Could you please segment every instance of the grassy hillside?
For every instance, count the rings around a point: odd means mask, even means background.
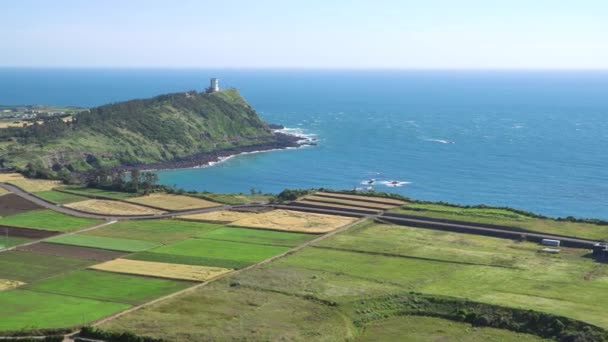
[[[64,168],[70,171],[80,171],[100,166],[162,162],[197,154],[222,149],[269,143],[276,139],[272,132],[236,90],[232,89],[210,94],[192,92],[163,95],[148,99],[134,100],[101,106],[79,114],[72,123],[51,119],[41,124],[25,128],[10,128],[0,129],[0,161],[6,167],[13,166],[23,170],[29,162],[40,168],[50,168],[56,172]]]

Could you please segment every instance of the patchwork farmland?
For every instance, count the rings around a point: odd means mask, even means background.
[[[71,216],[16,200],[13,207],[7,200],[5,213],[0,222],[10,234],[12,250],[0,252],[0,307],[12,307],[0,312],[0,330],[9,335],[26,329],[35,334],[47,331],[66,332],[83,325],[147,302],[229,274],[234,271],[286,252],[319,236],[315,234],[278,231],[276,219],[268,228],[255,223],[255,229],[194,220],[168,219],[154,219],[111,222]],[[98,211],[103,212],[97,205],[111,200],[92,200],[84,196],[46,190],[38,196],[50,202],[81,208],[92,206]],[[312,216],[311,226],[315,232],[322,223],[331,224],[331,229],[352,222],[352,218]],[[172,210],[217,207],[215,203],[197,199],[187,199],[168,209]],[[180,199],[175,197],[153,196],[141,201],[148,214],[160,212],[148,206],[162,207],[162,201]],[[276,218],[296,217],[301,227],[304,219],[299,213],[286,215],[279,211]],[[251,219],[257,213],[239,213],[239,219]],[[125,208],[139,205],[112,200]]]
[[[97,324],[103,336],[128,333],[167,340],[357,340],[390,339],[407,334],[413,338],[441,339],[464,336],[469,340],[537,341],[567,336],[573,331],[583,331],[586,336],[603,336],[608,323],[597,303],[608,303],[607,266],[587,257],[585,249],[562,248],[558,255],[539,253],[539,246],[533,243],[388,224],[382,221],[384,211],[403,212],[421,204],[376,197],[319,192],[284,205],[238,207],[222,206],[212,202],[173,195],[136,196],[96,190],[67,193],[60,189],[38,192],[37,197],[68,206],[89,206],[93,203],[108,203],[125,208],[137,207],[148,212],[149,219],[107,221],[71,216],[23,202],[6,203],[0,224],[10,235],[5,244],[13,247],[0,252],[0,308],[0,335],[68,333],[88,324]],[[499,329],[471,327],[483,320],[483,325],[500,324]],[[529,326],[538,319],[551,329]],[[342,210],[366,214],[339,216]],[[480,215],[503,213],[480,211]],[[448,207],[432,207],[435,212]],[[372,217],[361,222],[361,216]]]

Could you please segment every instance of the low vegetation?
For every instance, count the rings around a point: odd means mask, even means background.
[[[275,231],[252,229],[233,227],[227,227],[218,229],[198,235],[197,237],[206,239],[237,242],[254,244],[283,246],[294,247],[302,244],[315,238],[316,236],[311,234],[297,233],[290,233]]]

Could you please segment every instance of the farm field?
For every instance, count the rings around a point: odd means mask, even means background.
[[[309,195],[302,198],[305,200],[326,203],[333,203],[350,206],[367,208],[383,210],[394,208],[397,205],[391,204],[383,204],[352,199],[347,199],[345,198],[341,199],[325,197],[312,195]]]
[[[82,233],[82,235],[99,236],[114,238],[129,239],[148,241],[163,244],[167,244],[183,240],[192,237],[223,227],[222,225],[200,222],[193,222],[170,219],[157,219],[155,220],[142,220],[122,221],[97,229]]]
[[[101,236],[95,236],[80,234],[68,235],[60,236],[48,239],[47,242],[52,243],[78,246],[105,249],[116,251],[133,252],[143,251],[154,248],[160,244],[157,243],[140,240],[113,238]]]
[[[448,219],[471,222],[517,227],[539,232],[577,237],[598,240],[608,240],[608,225],[599,225],[588,223],[571,222],[548,219],[541,219],[528,216],[505,209],[487,208],[465,208],[455,207],[437,204],[425,204],[411,203],[406,206],[396,209],[391,210],[390,212],[434,218]]]
[[[86,212],[107,215],[156,215],[166,213],[165,211],[150,208],[128,203],[111,200],[107,200],[89,199],[89,200],[67,204],[66,207],[68,207]]]
[[[0,331],[15,331],[25,329],[34,329],[57,328],[78,326],[85,322],[95,320],[123,310],[130,306],[126,304],[117,303],[45,293],[17,289],[0,292],[0,327]]]
[[[2,236],[1,238],[0,236],[0,249],[1,249],[18,245],[31,241],[31,239],[20,237],[9,237],[7,238]],[[2,234],[4,230],[0,227],[0,234]]]
[[[271,195],[263,195],[254,194],[256,195],[244,194],[229,194],[206,192],[200,192],[191,194],[188,195],[204,199],[210,201],[223,204],[231,205],[254,204],[266,204],[274,197]]]
[[[48,191],[58,186],[61,182],[57,181],[38,179],[29,179],[18,173],[4,173],[0,175],[0,182],[9,183],[19,187],[28,192]]]
[[[94,263],[93,261],[79,259],[75,258],[44,255],[22,251],[5,251],[0,254],[0,279],[18,280],[26,283],[30,283],[41,279],[75,270],[84,268]]]
[[[0,196],[0,216],[9,216],[37,209],[41,209],[41,207],[20,197],[16,195],[11,193],[7,193]]]
[[[355,206],[323,202],[317,202],[304,199],[299,200],[293,202],[297,203],[313,205],[319,207],[324,207],[327,209],[335,208],[350,209],[360,210],[375,211],[375,212],[380,214],[381,210],[366,208],[359,207]]]
[[[392,341],[414,342],[425,341],[451,341],[474,342],[498,341],[505,342],[532,342],[549,341],[533,335],[522,334],[500,329],[472,327],[470,324],[451,321],[439,318],[416,316],[401,316],[382,320],[366,328],[361,335],[355,340],[359,342]]]
[[[248,243],[254,244],[286,246],[294,247],[300,245],[317,237],[316,235],[300,233],[290,233],[275,231],[264,230],[233,227],[225,227],[197,235],[198,238]]]
[[[419,317],[376,316],[392,320],[391,329],[382,327],[390,321],[377,320],[363,324],[357,321],[369,300],[370,310],[382,309],[382,304],[373,304],[373,298],[414,292],[432,296],[467,299],[478,302],[552,313],[580,320],[606,328],[608,321],[603,309],[608,302],[608,266],[584,257],[589,251],[564,248],[559,255],[541,254],[537,244],[486,237],[366,222],[289,256],[244,272],[231,275],[208,286],[108,322],[101,327],[113,331],[131,331],[141,335],[171,339],[190,337],[194,339],[237,339],[259,335],[265,340],[288,339],[342,340],[346,338],[368,340],[374,335],[383,336],[388,340],[411,325],[412,334],[423,339],[447,336],[462,336],[462,340],[468,340],[539,341],[543,339],[506,331],[482,328],[472,331],[469,325],[451,322],[443,323],[441,331],[437,329],[439,322]],[[194,310],[207,323],[203,325],[191,318],[192,311],[183,312],[186,308]],[[289,302],[280,310],[264,303]],[[307,313],[307,318],[295,325],[294,318]],[[252,326],[251,330],[239,330],[239,322]],[[187,306],[189,302],[210,303],[214,305]],[[316,335],[309,324],[314,322],[320,335]],[[290,314],[274,315],[289,309]]]
[[[205,281],[230,272],[233,270],[231,269],[214,267],[187,265],[153,262],[124,259],[118,259],[95,265],[89,268],[102,271],[158,277],[162,278],[188,280],[193,281]]]
[[[65,204],[82,201],[89,199],[82,196],[50,190],[50,191],[35,192],[35,195],[50,202],[58,204]]]
[[[123,252],[78,246],[41,242],[18,248],[17,250],[30,252],[38,254],[81,259],[97,261],[105,261],[121,257],[128,252]]]
[[[171,211],[192,209],[213,207],[220,206],[220,204],[198,198],[187,196],[162,193],[154,193],[149,195],[130,198],[126,201],[137,204],[147,205]]]
[[[284,252],[288,251],[291,247],[259,245],[246,243],[200,239],[190,239],[165,246],[161,246],[146,253],[131,255],[128,259],[147,261],[152,261],[174,263],[231,268],[242,268],[254,263]]]
[[[47,209],[35,210],[0,218],[0,225],[38,229],[64,232],[71,231],[101,223],[103,221],[92,219],[75,217],[63,214]]]
[[[105,190],[101,189],[84,187],[74,186],[63,186],[56,189],[59,190],[66,191],[74,194],[82,196],[91,198],[112,199],[126,199],[137,196],[139,195],[135,193],[122,192]]]
[[[337,229],[353,222],[358,218],[302,212],[287,210],[273,210],[266,212],[253,214],[238,220],[231,223],[231,225],[242,227],[262,228],[286,231],[294,232],[313,233],[326,233]]]
[[[194,214],[185,215],[179,216],[179,219],[193,221],[213,222],[220,223],[230,223],[242,219],[249,217],[251,213],[240,212],[231,210],[220,210],[206,213]]]
[[[83,298],[130,304],[138,304],[183,289],[192,285],[192,283],[186,282],[113,273],[89,270],[82,270],[39,281],[34,284],[26,285],[24,289],[44,293],[50,293]]]
[[[387,198],[371,196],[346,194],[339,193],[318,192],[314,194],[318,196],[334,197],[353,200],[368,202],[382,203],[387,204],[399,206],[407,203],[405,201]]]

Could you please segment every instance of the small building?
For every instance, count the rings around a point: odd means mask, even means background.
[[[560,245],[560,240],[548,239],[542,239],[541,244],[546,246],[559,247]]]
[[[217,78],[211,78],[210,81],[210,86],[206,89],[206,93],[210,93],[219,92],[220,90],[219,83],[219,79]]]

